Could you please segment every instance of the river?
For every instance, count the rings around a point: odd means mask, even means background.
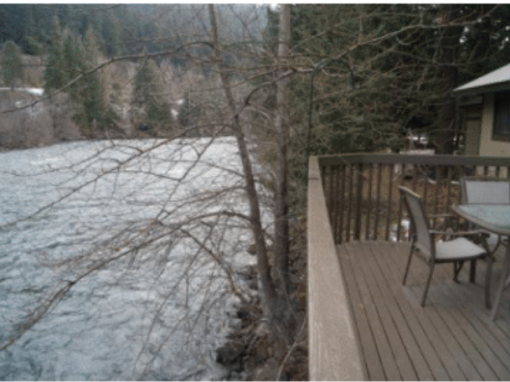
[[[76,283],[61,301],[12,345],[0,353],[0,380],[115,380],[148,379],[153,380],[220,379],[226,371],[214,362],[214,350],[224,343],[237,299],[232,293],[225,275],[229,269],[237,282],[236,270],[256,261],[245,252],[252,239],[244,221],[218,214],[224,210],[248,215],[235,139],[224,137],[212,142],[206,138],[165,142],[160,140],[76,142],[38,148],[0,153],[0,346],[21,330],[19,325],[30,311],[51,294],[55,286],[62,286],[108,259],[109,263]],[[43,207],[56,201],[55,205],[31,216]]]

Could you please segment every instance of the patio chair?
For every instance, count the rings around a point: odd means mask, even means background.
[[[486,257],[486,250],[478,246],[464,237],[459,237],[449,241],[439,242],[436,243],[435,239],[437,235],[452,236],[458,236],[475,235],[480,233],[480,231],[465,232],[444,232],[431,230],[427,216],[420,196],[405,187],[399,187],[400,193],[407,207],[415,232],[412,236],[412,241],[411,248],[403,280],[403,285],[405,285],[412,259],[415,250],[419,250],[424,256],[430,268],[423,295],[420,305],[424,306],[434,270],[435,264],[444,263],[454,263],[454,279],[456,282],[459,273],[465,261],[473,260]],[[492,268],[492,260],[489,256],[487,260],[488,267],[486,285],[486,306],[490,305],[489,289],[490,283],[490,276]]]
[[[510,182],[506,179],[497,178],[477,177],[465,177],[461,179],[462,204],[510,204]],[[507,245],[506,238],[503,238],[499,235],[492,233],[486,233],[486,243],[491,254],[494,254],[501,244]],[[472,224],[469,229],[473,228]]]

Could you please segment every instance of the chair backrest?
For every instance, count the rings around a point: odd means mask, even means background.
[[[510,181],[504,179],[490,178],[464,177],[461,181],[461,186],[463,202],[465,204],[510,204]]]
[[[414,227],[416,231],[416,245],[419,249],[424,250],[432,257],[433,261],[435,257],[435,244],[429,231],[430,229],[428,221],[421,197],[407,188],[403,187],[399,187],[401,196],[404,200],[410,215]]]

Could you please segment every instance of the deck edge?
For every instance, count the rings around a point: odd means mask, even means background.
[[[355,331],[355,326],[350,310],[347,292],[345,286],[327,212],[326,203],[320,179],[320,171],[317,157],[311,157],[309,163],[308,198],[308,314],[309,336],[309,366],[310,380],[364,380],[361,352]]]

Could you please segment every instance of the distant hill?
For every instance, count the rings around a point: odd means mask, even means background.
[[[23,48],[25,54],[32,54],[31,39],[42,45],[43,49],[47,49],[51,44],[54,23],[58,21],[61,28],[66,29],[77,35],[83,36],[88,28],[92,27],[101,37],[101,51],[108,56],[114,56],[141,53],[144,49],[149,52],[163,51],[176,47],[187,39],[201,37],[196,35],[196,30],[201,30],[206,33],[204,27],[208,26],[207,8],[202,5],[176,4],[130,4],[124,5],[100,4],[0,4],[1,45],[10,39]],[[240,38],[247,27],[252,35],[260,34],[266,24],[266,13],[263,7],[251,5],[234,5],[230,6],[220,5],[217,10],[226,22],[225,37],[232,40]],[[185,31],[191,26],[195,26],[193,34]],[[235,16],[232,12],[243,17],[248,23]]]

